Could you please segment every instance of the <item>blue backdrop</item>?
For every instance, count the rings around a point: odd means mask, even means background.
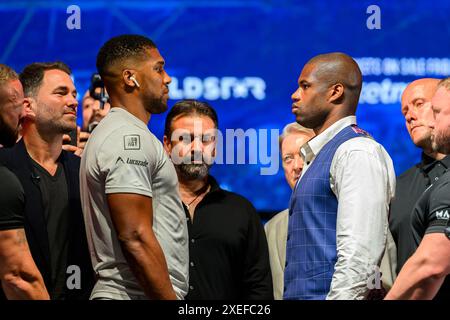
[[[400,110],[400,98],[402,90],[409,81],[425,76],[441,78],[450,75],[450,1],[238,1],[79,1],[0,1],[0,61],[20,71],[26,64],[37,61],[63,60],[73,69],[76,86],[81,96],[87,88],[90,76],[95,70],[95,57],[100,46],[112,36],[127,33],[145,34],[155,41],[166,61],[168,73],[173,77],[170,105],[180,98],[195,98],[208,101],[218,110],[220,127],[223,132],[227,129],[257,130],[258,143],[264,140],[263,130],[280,129],[293,120],[290,96],[297,86],[297,79],[304,63],[313,56],[324,52],[343,51],[356,58],[364,73],[364,85],[358,112],[359,124],[373,135],[387,150],[393,159],[397,175],[418,161],[421,152],[410,142]],[[223,187],[247,196],[260,211],[276,211],[286,208],[290,193],[281,168],[276,175],[261,175],[264,159],[254,153],[249,157],[249,147],[237,142],[236,150],[246,151],[247,162],[252,155],[257,164],[216,164],[212,171]],[[161,139],[165,114],[153,116],[149,127]],[[369,5],[378,5],[381,29],[369,29],[367,23],[376,21],[372,11],[366,13]],[[79,30],[74,22],[74,12],[68,5],[77,5],[80,11]]]

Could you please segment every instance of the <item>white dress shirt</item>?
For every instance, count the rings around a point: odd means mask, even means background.
[[[388,229],[388,218],[389,204],[395,192],[395,174],[391,158],[382,146],[374,140],[366,137],[357,137],[349,140],[340,145],[333,157],[330,170],[330,186],[338,201],[338,205],[336,231],[337,259],[329,293],[326,299],[339,299],[352,300],[365,298],[374,279],[382,258],[385,248]],[[300,151],[304,161],[303,171],[298,183],[311,165],[319,152],[336,134],[349,125],[356,124],[356,116],[348,116],[338,121],[303,146]]]

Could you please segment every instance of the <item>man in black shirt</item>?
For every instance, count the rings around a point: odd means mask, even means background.
[[[395,197],[391,202],[389,219],[391,232],[397,247],[397,262],[396,273],[398,274],[406,261],[409,257],[412,249],[415,245],[410,236],[412,211],[416,202],[425,190],[441,176],[450,165],[450,156],[434,151],[431,145],[431,129],[429,125],[433,118],[431,106],[431,100],[437,87],[438,79],[425,78],[414,81],[407,86],[402,95],[402,112],[406,121],[406,127],[414,144],[423,150],[422,157],[422,161],[400,175],[397,179]]]
[[[445,278],[450,272],[450,242],[445,233],[447,224],[450,219],[450,170],[447,170],[440,178],[425,191],[416,204],[411,221],[411,239],[414,245],[410,253],[411,257],[407,260],[386,299],[429,299],[436,298],[448,300],[450,296],[450,280]],[[432,146],[434,151],[444,154],[450,154],[450,77],[439,82],[437,90],[432,99],[432,108],[435,120],[431,122],[432,132]]]
[[[79,172],[80,158],[62,149],[63,135],[76,128],[76,114],[77,104],[75,87],[70,77],[71,71],[64,63],[35,63],[26,67],[20,75],[25,95],[24,104],[26,114],[22,123],[22,139],[11,149],[0,150],[0,161],[17,175],[25,191],[25,229],[32,255],[43,277],[51,299],[88,299],[93,283],[93,273],[88,250],[79,192]]]
[[[164,145],[174,164],[178,175],[180,191],[188,222],[190,263],[189,284],[189,291],[186,299],[194,300],[211,299],[273,299],[273,293],[267,242],[260,219],[251,203],[242,196],[221,189],[215,179],[208,174],[215,152],[218,122],[216,112],[206,103],[190,100],[177,102],[167,116],[165,124]]]
[[[16,176],[5,167],[0,166],[0,284],[4,291],[0,290],[0,300],[4,298],[3,293],[9,299],[48,299],[49,297],[42,277],[34,262],[30,252],[24,230],[24,191]],[[18,135],[20,120],[23,115],[23,89],[16,73],[6,65],[0,64],[0,144],[4,147],[10,147],[15,144]]]

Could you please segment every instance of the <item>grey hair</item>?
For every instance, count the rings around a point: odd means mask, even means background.
[[[296,122],[294,122],[287,124],[283,129],[282,133],[279,137],[279,142],[280,150],[283,141],[288,135],[293,134],[302,134],[313,137],[315,135],[313,130],[308,128],[304,127]]]
[[[438,84],[438,88],[441,87],[443,87],[447,89],[448,90],[450,90],[450,77],[449,77],[442,79]]]

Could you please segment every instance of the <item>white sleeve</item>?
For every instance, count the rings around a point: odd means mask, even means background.
[[[338,200],[337,224],[336,229],[337,259],[330,289],[326,299],[341,299],[352,300],[365,298],[371,286],[370,282],[380,263],[385,247],[388,228],[388,207],[395,188],[395,177],[391,159],[380,145],[375,146],[370,142],[366,142],[366,146],[360,141],[354,141],[348,140],[347,146],[341,145],[336,152],[330,172],[330,180],[332,188]],[[368,138],[354,138],[359,140]],[[357,146],[352,148],[352,143]]]
[[[157,163],[157,159],[155,150],[151,150],[151,145],[149,141],[143,141],[148,138],[144,131],[138,130],[130,130],[134,128],[123,127],[116,131],[109,137],[104,142],[98,151],[98,166],[105,180],[105,194],[120,193],[130,193],[139,194],[152,197],[152,173],[156,167]]]

